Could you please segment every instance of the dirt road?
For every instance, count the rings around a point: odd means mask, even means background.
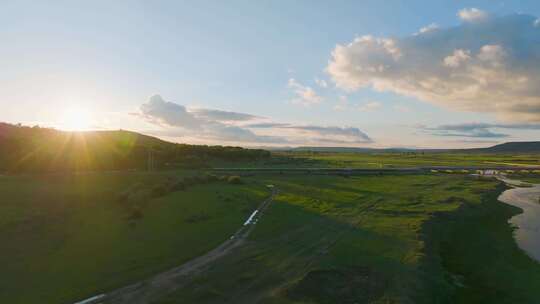
[[[254,228],[258,220],[263,216],[265,211],[272,201],[278,190],[272,187],[272,191],[271,196],[261,203],[239,230],[226,241],[216,248],[202,256],[196,258],[184,264],[157,275],[149,279],[82,301],[84,304],[129,304],[138,304],[149,303],[158,298],[169,293],[182,286],[189,281],[189,277],[203,271],[218,259],[228,254],[237,247],[241,246]]]

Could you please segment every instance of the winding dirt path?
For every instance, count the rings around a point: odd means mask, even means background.
[[[187,283],[192,275],[202,272],[218,259],[230,253],[236,248],[244,244],[247,238],[254,228],[257,221],[263,216],[265,211],[269,206],[278,192],[276,188],[272,187],[272,192],[269,198],[262,202],[238,231],[226,241],[211,251],[184,264],[154,276],[146,280],[115,290],[111,292],[87,299],[77,303],[92,304],[138,304],[149,303],[173,291]]]

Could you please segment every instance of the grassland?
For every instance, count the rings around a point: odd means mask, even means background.
[[[510,177],[511,178],[534,184],[540,184],[540,174],[511,174]]]
[[[137,219],[131,217],[131,210],[118,200],[118,194],[136,184],[151,187],[183,176],[191,172],[169,173],[146,173],[127,172],[123,173],[95,173],[72,175],[12,176],[0,178],[0,238],[2,242],[0,253],[0,303],[70,303],[147,277],[152,274],[180,264],[209,250],[223,241],[241,225],[246,216],[269,193],[257,184],[232,185],[221,182],[194,186],[154,199],[150,199],[137,210]]]
[[[540,296],[540,266],[518,249],[512,238],[512,230],[507,224],[507,219],[518,212],[515,208],[496,202],[496,196],[501,190],[493,180],[478,180],[462,176],[442,175],[403,176],[362,176],[349,178],[326,176],[260,176],[255,179],[278,185],[281,192],[275,203],[260,222],[251,237],[250,243],[222,261],[208,272],[198,275],[187,285],[156,303],[163,304],[190,303],[334,303],[534,303]]]
[[[540,166],[540,157],[536,154],[525,155],[521,154],[482,154],[460,153],[425,153],[419,152],[389,153],[336,153],[314,152],[276,152],[274,158],[266,162],[273,167],[326,167],[349,168],[382,168],[405,167],[432,166],[516,166],[526,165]]]
[[[8,303],[68,303],[135,282],[201,255],[224,241],[240,226],[247,216],[268,194],[265,185],[274,183],[280,192],[245,244],[202,273],[193,276],[177,290],[156,302],[160,304],[195,303],[403,303],[535,303],[540,296],[540,265],[529,258],[516,246],[507,220],[520,210],[496,201],[496,196],[503,190],[496,180],[477,179],[463,174],[450,174],[345,176],[285,174],[243,176],[241,184],[231,184],[221,181],[180,187],[181,191],[162,191],[162,185],[173,185],[175,181],[201,172],[183,171],[143,173],[137,171],[125,172],[0,176],[0,234],[3,244],[0,254],[0,299]],[[245,162],[240,166],[327,167],[404,167],[428,165],[537,164],[535,156],[492,155],[488,156],[439,154],[435,155],[296,153],[276,156],[272,161]],[[139,193],[141,188],[157,194],[141,202],[135,194],[135,205],[123,194]],[[535,182],[539,177],[529,172],[527,179]]]

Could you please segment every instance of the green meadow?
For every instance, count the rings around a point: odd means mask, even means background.
[[[330,167],[353,168],[393,168],[431,166],[520,166],[525,165],[540,166],[540,159],[537,154],[492,154],[460,153],[408,152],[360,153],[350,153],[312,152],[274,152],[275,158],[270,160],[272,166],[292,167]]]
[[[499,182],[452,175],[365,176],[349,177],[285,175],[256,177],[278,186],[280,194],[265,216],[261,219],[248,244],[204,273],[194,277],[189,284],[157,302],[161,304],[192,303],[443,303],[535,303],[540,296],[540,265],[529,258],[517,247],[512,237],[512,229],[507,224],[508,218],[518,213],[517,209],[498,202],[495,198],[503,189]]]
[[[0,298],[2,303],[71,303],[145,278],[155,273],[183,263],[212,249],[237,230],[247,216],[268,194],[266,189],[256,184],[233,185],[223,182],[196,185],[155,198],[150,198],[138,203],[135,215],[129,203],[118,201],[119,194],[126,190],[133,191],[134,184],[147,189],[193,173],[146,173],[126,172],[122,173],[94,173],[70,175],[10,176],[0,177],[0,238],[2,242],[0,253]]]
[[[279,193],[244,244],[200,273],[191,276],[172,293],[155,300],[160,304],[195,303],[391,303],[535,303],[540,296],[540,265],[525,255],[516,245],[507,219],[519,213],[519,209],[498,202],[496,198],[506,188],[495,179],[481,179],[463,174],[383,175],[340,176],[295,174],[255,174],[239,177],[217,177],[197,171],[182,170],[147,173],[134,171],[69,174],[12,175],[0,177],[0,237],[3,243],[0,253],[0,299],[7,303],[70,303],[140,281],[206,253],[228,239],[242,224],[246,218],[270,193],[265,185],[272,184],[279,188]],[[529,181],[538,180],[536,174],[528,173]]]

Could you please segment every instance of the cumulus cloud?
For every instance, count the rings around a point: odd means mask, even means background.
[[[145,103],[140,106],[140,112],[133,114],[161,128],[150,133],[160,136],[192,138],[204,141],[217,143],[270,144],[274,145],[285,144],[317,144],[322,143],[349,144],[372,143],[372,139],[365,133],[354,127],[318,126],[305,126],[267,121],[261,117],[249,114],[211,109],[191,109],[179,104],[163,100],[162,96],[154,95]],[[257,130],[263,130],[266,132],[254,132]]]
[[[435,30],[439,29],[439,27],[436,23],[432,23],[428,25],[419,29],[420,30],[416,33],[414,34],[417,35],[424,34],[435,31]]]
[[[311,87],[305,86],[300,83],[293,78],[290,78],[288,82],[288,87],[294,90],[295,97],[292,101],[293,103],[308,106],[320,103],[322,101],[322,97],[317,94]]]
[[[526,123],[514,124],[488,123],[478,123],[474,122],[472,123],[450,124],[442,125],[434,127],[418,126],[419,129],[429,132],[431,135],[442,136],[467,137],[480,138],[502,138],[509,137],[509,134],[493,131],[499,129],[508,129],[531,130],[540,130],[540,124],[530,124]]]
[[[489,16],[487,12],[480,10],[476,8],[464,8],[457,13],[457,16],[462,20],[468,22],[474,22],[486,20]]]
[[[188,112],[184,106],[174,103],[165,101],[160,95],[155,95],[150,98],[148,102],[140,106],[141,111],[140,115],[150,122],[161,125],[176,126],[181,126],[187,129],[199,129],[201,121]]]
[[[445,57],[443,61],[444,65],[449,67],[456,68],[460,66],[460,65],[464,63],[471,58],[470,53],[470,51],[468,50],[456,49],[458,50],[454,50],[453,54],[446,57]]]
[[[345,45],[337,45],[332,53],[327,70],[337,87],[350,91],[365,87],[370,87],[379,91],[390,91],[461,111],[488,112],[495,113],[501,120],[540,122],[540,39],[540,30],[533,25],[538,18],[527,15],[514,15],[495,17],[476,9],[464,9],[458,14],[465,23],[449,28],[439,28],[428,35],[412,35],[401,38],[384,38],[369,36],[362,36]]]
[[[175,103],[166,101],[159,95],[155,95],[150,98],[148,102],[140,106],[140,113],[135,114],[151,123],[161,126],[163,128],[156,135],[160,135],[174,137],[197,137],[210,140],[214,140],[238,142],[246,142],[273,143],[286,142],[284,138],[268,136],[259,136],[247,129],[246,129],[224,122],[253,120],[256,116],[240,113],[208,109],[202,109],[188,110],[185,106]]]

